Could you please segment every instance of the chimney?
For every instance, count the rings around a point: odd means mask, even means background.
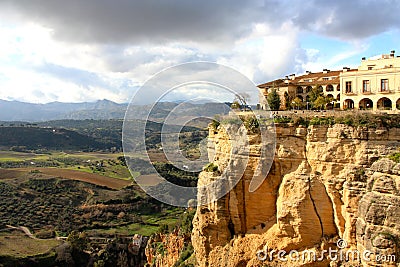
[[[331,71],[328,69],[323,69],[323,73],[329,73]]]
[[[343,67],[343,72],[346,72],[351,69],[348,67]]]
[[[390,53],[390,57],[393,58],[395,57],[395,50],[392,50]]]
[[[313,73],[310,71],[306,71],[306,73],[307,75]]]
[[[295,74],[292,74],[289,76],[291,80],[294,80],[295,78]]]
[[[362,57],[362,61],[366,60],[366,57]]]
[[[285,79],[284,81],[287,85],[289,82],[289,76],[285,76]]]

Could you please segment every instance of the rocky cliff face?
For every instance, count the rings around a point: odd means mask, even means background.
[[[217,201],[204,206],[199,206],[193,222],[194,226],[192,241],[199,266],[375,266],[395,266],[400,257],[398,245],[400,234],[400,166],[386,157],[400,150],[400,129],[371,129],[337,124],[333,126],[287,127],[276,125],[276,150],[271,170],[261,186],[254,192],[250,193],[248,189],[259,157],[255,144],[250,143],[250,157],[243,177],[229,193]],[[210,154],[214,155],[214,163],[223,172],[230,157],[231,140],[221,125],[217,130],[210,130]],[[206,184],[215,179],[216,173],[202,172],[198,184]],[[326,256],[329,250],[337,250],[338,259]],[[303,257],[308,254],[316,257]],[[278,250],[284,251],[278,255]]]

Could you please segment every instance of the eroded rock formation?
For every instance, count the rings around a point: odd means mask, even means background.
[[[202,266],[380,266],[397,266],[392,257],[389,261],[377,261],[376,255],[395,255],[397,262],[399,257],[398,240],[400,236],[400,166],[386,157],[398,151],[400,144],[400,129],[371,129],[337,124],[333,126],[319,126],[301,127],[276,125],[276,149],[271,170],[261,186],[254,192],[249,192],[249,185],[257,165],[259,156],[256,142],[250,142],[250,153],[248,163],[244,174],[236,185],[229,193],[219,200],[197,208],[192,239],[198,264]],[[214,156],[214,162],[222,173],[229,163],[232,141],[221,126],[216,130],[210,130],[210,155]],[[346,240],[340,252],[371,251],[370,260],[363,256],[334,260],[322,254],[326,249],[338,249],[336,243],[339,239]],[[200,174],[199,185],[206,184],[218,178],[219,173],[205,172]],[[302,256],[301,252],[315,253],[317,260],[311,258],[301,259],[286,256],[291,250],[295,250]],[[283,250],[287,253],[282,262],[271,250]],[[260,251],[268,252],[266,259],[260,261]]]

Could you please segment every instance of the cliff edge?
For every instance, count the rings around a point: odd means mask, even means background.
[[[400,234],[400,165],[387,157],[398,152],[400,147],[400,129],[354,127],[341,124],[331,126],[321,125],[308,127],[276,124],[276,148],[271,170],[262,184],[255,192],[249,192],[249,186],[259,158],[257,143],[250,142],[249,158],[245,172],[234,188],[222,198],[209,204],[198,207],[193,223],[192,242],[199,266],[396,266],[400,258],[398,243]],[[219,168],[219,172],[202,171],[199,178],[199,185],[206,184],[218,178],[230,159],[232,141],[221,125],[216,129],[210,129],[209,140],[209,154],[213,156],[212,163]],[[335,250],[337,258],[329,257],[325,252]]]

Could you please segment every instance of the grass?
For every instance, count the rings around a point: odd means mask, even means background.
[[[145,236],[150,236],[160,231],[161,228],[166,226],[172,229],[176,226],[180,219],[183,213],[183,209],[178,208],[174,208],[163,211],[162,213],[149,215],[140,215],[142,222],[133,223],[125,226],[116,227],[108,229],[101,229],[89,230],[88,232],[94,231],[98,234],[116,235],[130,235],[139,234]]]
[[[21,233],[17,232],[8,233],[8,232],[0,233],[0,256],[10,256],[18,258],[23,258],[36,255],[45,253],[57,246],[61,244],[61,241],[52,239],[46,240],[36,240],[28,237]]]
[[[131,180],[132,176],[134,178],[138,177],[140,174],[140,172],[134,172],[133,175],[129,172],[128,168],[120,165],[114,166],[108,166],[108,165],[104,167],[105,171],[96,171],[87,166],[79,165],[80,166],[75,166],[67,167],[66,169],[74,170],[89,173],[93,173],[104,176],[112,178],[114,178],[126,180]]]
[[[18,162],[30,160],[32,161],[35,160],[40,161],[49,159],[49,155],[44,154],[26,153],[22,152],[6,151],[0,151],[0,162]]]
[[[84,161],[87,160],[100,160],[115,159],[120,156],[123,156],[123,153],[117,153],[111,154],[113,153],[79,152],[68,152],[70,153],[54,151],[47,154],[38,154],[26,152],[4,151],[0,151],[0,162],[15,161],[43,161],[50,160],[58,158],[68,158],[80,160]]]
[[[148,225],[139,223],[133,223],[131,224],[126,226],[113,228],[109,229],[96,229],[95,232],[99,234],[103,234],[112,235],[116,234],[123,235],[130,235],[139,234],[145,236],[150,236],[158,231],[159,227],[159,226]]]
[[[41,154],[7,151],[0,151],[0,162],[4,163],[11,162],[57,162],[61,169],[66,169],[102,175],[108,177],[129,180],[133,177],[132,176],[128,169],[128,168],[119,164],[110,164],[110,162],[117,162],[117,158],[124,155],[121,153],[79,152],[52,152],[48,154]],[[104,171],[97,171],[92,169],[88,166],[90,162],[96,162],[98,161],[104,161]],[[141,174],[137,172],[133,176],[137,177]]]
[[[390,159],[395,162],[398,163],[400,163],[400,153],[395,153],[391,155],[390,154],[389,159]]]

